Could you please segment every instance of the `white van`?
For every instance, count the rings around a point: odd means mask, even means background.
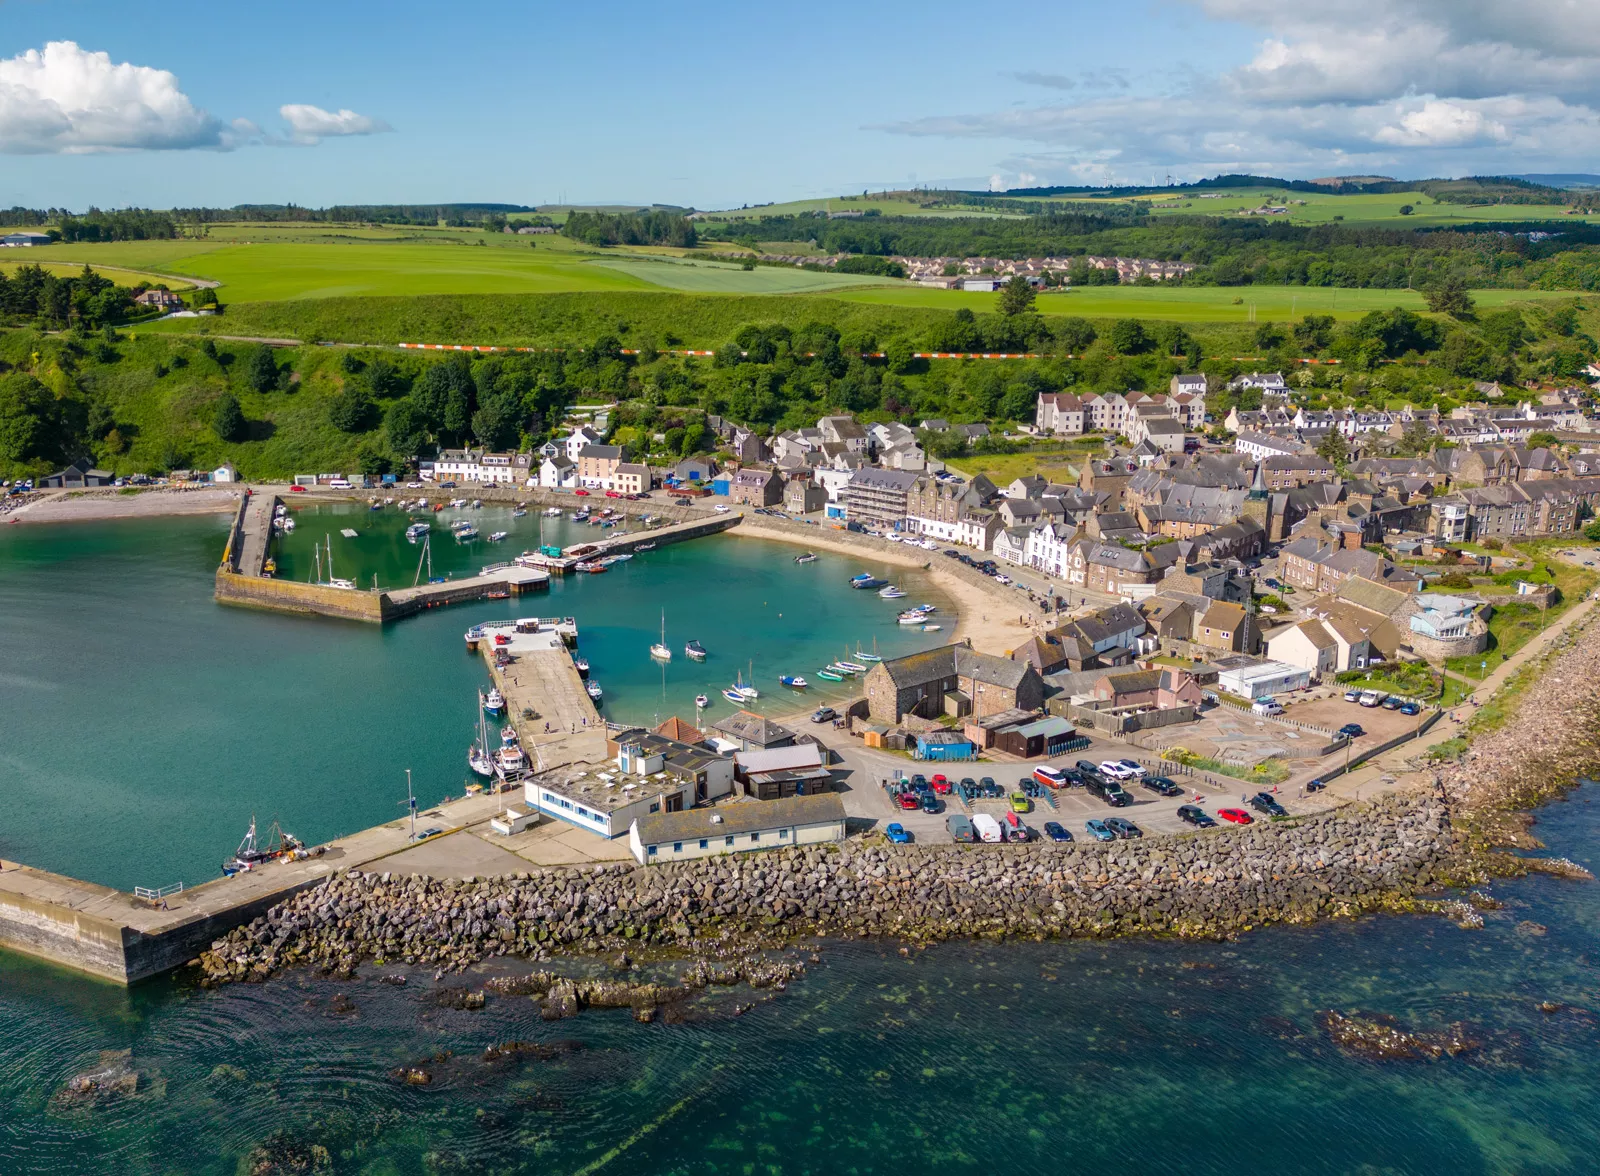
[[[1270,717],[1284,714],[1284,707],[1272,697],[1255,698],[1251,708],[1253,715]]]
[[[1003,839],[1000,823],[993,816],[983,813],[978,813],[971,816],[971,823],[980,840],[985,843],[1000,843]]]

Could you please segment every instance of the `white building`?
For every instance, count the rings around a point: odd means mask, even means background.
[[[434,481],[462,483],[477,480],[480,459],[482,451],[467,449],[441,449],[433,465],[432,477]]]
[[[635,818],[629,829],[629,846],[636,860],[645,865],[719,855],[840,841],[845,837],[845,811],[838,794],[830,792],[763,801],[754,800],[677,812],[659,812]]]
[[[607,767],[583,772],[562,782],[543,777],[529,779],[525,785],[525,802],[540,812],[609,839],[626,834],[635,820],[658,813],[679,811],[694,804],[694,785],[659,770],[647,775],[632,774],[617,768]]]
[[[1310,684],[1311,672],[1303,667],[1279,661],[1237,657],[1228,657],[1219,662],[1218,689],[1241,698],[1254,699],[1307,688]]]
[[[1278,456],[1293,456],[1301,454],[1301,447],[1297,442],[1270,435],[1246,430],[1237,434],[1235,442],[1235,451],[1259,461]]]
[[[239,475],[237,470],[232,462],[226,462],[212,472],[212,481],[217,484],[236,483],[242,480]]]
[[[589,425],[583,425],[576,428],[563,442],[565,449],[566,455],[572,462],[576,463],[581,452],[586,446],[601,443],[602,435]]]
[[[1282,628],[1266,637],[1266,652],[1270,658],[1308,671],[1314,677],[1319,678],[1339,671],[1339,643],[1321,620],[1311,619]]]
[[[539,476],[539,486],[548,489],[573,489],[577,483],[577,468],[575,462],[563,454],[557,456],[546,458],[540,467]]]
[[[482,484],[512,486],[523,485],[528,482],[532,468],[532,454],[517,452],[482,453],[475,481]]]

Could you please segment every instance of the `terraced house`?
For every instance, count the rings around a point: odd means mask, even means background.
[[[987,551],[994,535],[1002,526],[1000,518],[988,505],[1000,495],[991,479],[980,474],[969,481],[951,480],[942,481],[927,475],[917,477],[907,492],[906,515],[908,529],[941,541],[959,543]]]

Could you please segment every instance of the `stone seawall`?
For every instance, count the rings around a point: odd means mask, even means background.
[[[594,866],[461,882],[395,874],[340,873],[215,942],[201,960],[212,982],[265,977],[279,967],[305,963],[347,973],[365,959],[461,968],[492,954],[548,955],[653,943],[693,950],[696,938],[742,934],[753,945],[798,935],[893,935],[922,941],[981,935],[1082,936],[1151,932],[1203,936],[1226,935],[1271,922],[1308,920],[1383,906],[1446,879],[1455,860],[1456,839],[1443,803],[1414,795],[1389,797],[1306,819],[1157,840],[1071,845],[898,847],[853,842],[650,867]]]
[[[215,598],[223,603],[310,615],[321,615],[374,623],[384,621],[384,594],[298,582],[237,574],[223,568],[216,573]]]

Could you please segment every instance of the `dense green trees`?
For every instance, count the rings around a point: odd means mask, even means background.
[[[31,322],[54,331],[74,326],[86,330],[97,330],[107,325],[125,322],[134,313],[133,292],[126,287],[119,287],[86,265],[78,274],[71,277],[57,277],[36,264],[22,265],[9,277],[0,271],[0,319]]]
[[[629,245],[660,245],[688,248],[698,243],[695,224],[679,213],[664,211],[650,211],[620,214],[576,211],[570,214],[560,231],[565,235],[595,246]]]
[[[54,396],[47,387],[30,373],[11,373],[0,377],[0,463],[19,466],[38,461],[53,462],[60,457],[63,438],[61,434],[62,414]]]
[[[238,398],[231,392],[225,391],[218,399],[213,411],[212,420],[212,429],[221,440],[231,442],[240,441],[246,436],[247,422]]]

